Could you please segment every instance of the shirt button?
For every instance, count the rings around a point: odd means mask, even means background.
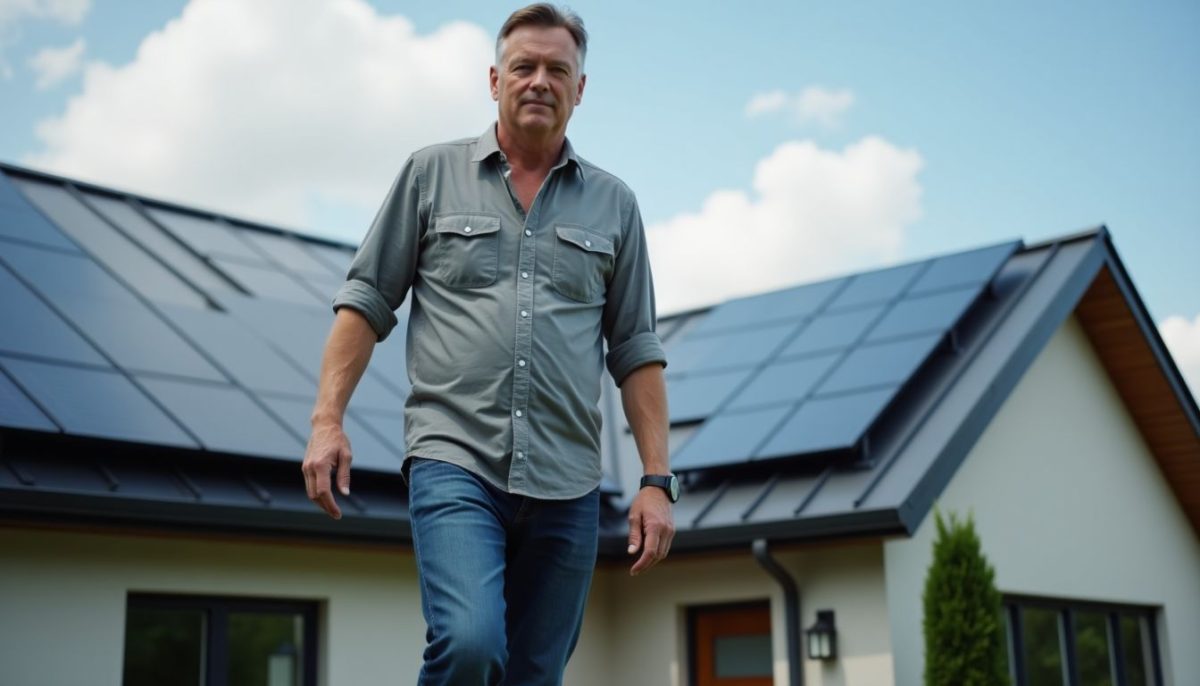
[[[472,230],[473,229],[469,226],[466,226],[464,229],[464,233],[470,233]]]
[[[522,359],[518,361],[518,366],[523,367],[527,366],[526,365],[526,361]]]
[[[521,276],[523,279],[527,279],[529,275],[528,276],[528,272],[523,271],[522,273],[521,271]]]
[[[590,247],[592,246],[592,242],[589,240],[585,240],[585,245],[586,247]],[[470,230],[468,226],[468,231]]]
[[[524,318],[527,317],[528,317],[528,313],[525,309],[520,312],[520,316]]]
[[[518,459],[524,459],[525,455],[522,451],[518,451],[517,454]]]
[[[524,232],[526,236],[532,236],[532,231],[528,229],[527,228]]]
[[[523,412],[519,409],[515,411],[515,415],[519,418],[523,416]]]

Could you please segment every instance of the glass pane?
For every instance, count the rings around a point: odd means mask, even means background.
[[[1122,616],[1120,620],[1120,629],[1125,671],[1125,683],[1129,686],[1145,686],[1152,683],[1152,668],[1149,662],[1150,651],[1148,647],[1148,633],[1145,628],[1144,618],[1131,616]]]
[[[230,613],[229,618],[229,686],[297,686],[301,684],[303,657],[303,617],[298,614],[260,613]]]
[[[1109,686],[1113,683],[1111,654],[1108,633],[1107,616],[1101,612],[1092,612],[1080,611],[1075,613],[1075,631],[1076,657],[1081,684],[1092,686]]]
[[[1022,634],[1025,662],[1029,686],[1060,686],[1066,683],[1064,677],[1058,611],[1050,609],[1036,608],[1022,608]]]
[[[204,611],[143,608],[129,608],[126,623],[125,650],[123,674],[123,686],[159,686],[163,684],[203,684],[203,665],[205,626]]]
[[[772,670],[770,635],[722,636],[714,639],[715,670],[717,678],[726,678],[771,676]]]

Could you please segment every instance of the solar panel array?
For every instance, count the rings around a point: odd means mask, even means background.
[[[303,455],[323,344],[332,320],[328,305],[353,257],[349,250],[296,237],[45,180],[0,173],[0,322],[0,424],[9,427],[300,461]],[[398,473],[404,452],[402,406],[408,390],[403,358],[403,329],[378,346],[347,414],[346,426],[358,467]]]
[[[673,469],[685,471],[855,449],[901,390],[938,349],[949,331],[963,318],[1020,243],[1009,243],[732,301],[717,306],[696,325],[669,340],[667,380],[672,425],[703,422],[671,458]]]

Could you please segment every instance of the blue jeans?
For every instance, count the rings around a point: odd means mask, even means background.
[[[560,684],[567,661],[577,642],[597,552],[599,489],[575,500],[553,501],[508,494],[456,465],[413,457],[409,473],[412,532],[421,586],[422,609],[427,626],[427,642],[419,682],[422,686],[535,686]]]

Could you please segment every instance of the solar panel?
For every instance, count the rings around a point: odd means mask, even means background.
[[[754,459],[767,459],[848,448],[856,443],[894,395],[896,389],[888,388],[838,396],[812,399],[804,403],[754,456]]]
[[[355,253],[353,249],[345,249],[318,243],[306,242],[303,246],[304,250],[312,255],[332,270],[333,275],[343,278],[347,275]]]
[[[729,372],[691,375],[681,378],[674,378],[668,386],[668,404],[671,424],[703,419],[710,415],[753,370],[749,367]]]
[[[757,410],[734,412],[725,412],[708,419],[696,432],[671,458],[672,469],[683,471],[717,465],[744,462],[761,443],[769,437],[781,420],[789,414],[791,406],[777,406]]]
[[[105,264],[127,283],[149,299],[202,307],[206,302],[199,294],[140,247],[121,234],[69,193],[63,186],[35,181],[20,180],[15,183],[29,199],[96,259]]]
[[[183,430],[126,377],[118,372],[5,358],[0,358],[0,364],[51,416],[67,433],[113,439],[193,448],[197,446]]]
[[[355,468],[361,467],[398,473],[402,464],[401,451],[377,438],[353,412],[347,412],[344,418],[344,430],[350,442],[353,456],[351,465]],[[312,398],[305,399],[267,395],[262,395],[261,400],[266,404],[298,434],[308,437],[311,433],[310,419],[314,403]]]
[[[830,304],[829,311],[882,303],[894,298],[906,288],[918,274],[928,265],[925,261],[861,274],[853,277],[848,285]]]
[[[818,392],[823,395],[873,387],[897,385],[907,380],[928,357],[942,340],[942,333],[916,337],[893,342],[866,346],[855,349],[820,386]]]
[[[1018,241],[998,245],[946,256],[934,260],[929,268],[912,287],[910,295],[916,295],[932,291],[965,286],[978,286],[990,282],[999,270],[1022,244]]]
[[[1,244],[0,258],[33,285],[86,334],[91,341],[121,366],[131,370],[155,372],[212,380],[225,379],[160,318],[107,273],[87,258],[12,244]]]
[[[758,365],[770,357],[796,328],[796,323],[785,323],[781,325],[772,325],[713,334],[706,336],[688,335],[668,352],[669,370],[673,373],[685,373],[717,370]]]
[[[238,236],[238,232],[225,225],[212,220],[192,215],[159,208],[148,208],[150,215],[178,238],[190,245],[199,253],[212,257],[217,256],[230,257],[258,264],[266,264],[266,260],[255,250]]]
[[[795,403],[809,394],[813,387],[840,358],[840,354],[833,354],[788,361],[779,361],[762,368],[750,383],[728,405],[729,410],[735,410],[784,403]]]
[[[781,357],[791,357],[844,349],[861,339],[866,330],[878,319],[883,311],[883,306],[873,306],[840,313],[823,314],[810,321],[781,353]]]
[[[227,372],[243,386],[258,391],[315,396],[316,388],[314,381],[288,362],[284,356],[244,324],[228,314],[206,309],[202,310],[175,306],[164,306],[163,311],[187,336],[209,355]]]
[[[0,171],[0,237],[14,239],[61,250],[79,252],[78,247],[41,214],[20,193],[4,173]]]
[[[12,382],[6,374],[0,371],[0,425],[7,427],[53,432],[58,432],[59,428]]]
[[[0,329],[0,350],[10,352],[102,366],[108,366],[107,361],[41,300],[21,283],[5,267],[0,267],[0,321],[5,323]]]
[[[314,257],[303,248],[301,239],[291,236],[271,233],[261,230],[237,226],[235,228],[245,240],[255,246],[274,263],[291,271],[331,278],[344,277],[345,272],[340,273]]]
[[[202,442],[205,448],[215,451],[296,459],[302,457],[304,445],[298,437],[294,436],[239,389],[229,385],[189,382],[139,376],[139,382]]]
[[[934,331],[943,332],[951,328],[962,316],[979,295],[979,288],[969,287],[964,289],[916,297],[907,298],[897,303],[879,322],[871,331],[867,338],[867,342],[872,342]]]
[[[326,308],[328,303],[307,289],[295,278],[268,266],[254,266],[228,259],[216,258],[213,263],[256,296],[290,302],[315,308]]]
[[[816,311],[845,284],[845,279],[837,279],[734,300],[717,305],[692,331],[692,335],[702,335],[714,332],[781,321],[797,322],[806,316]]]
[[[85,192],[85,198],[90,205],[145,247],[208,294],[215,295],[234,291],[232,285],[195,254],[176,239],[151,222],[126,202],[105,196]]]

